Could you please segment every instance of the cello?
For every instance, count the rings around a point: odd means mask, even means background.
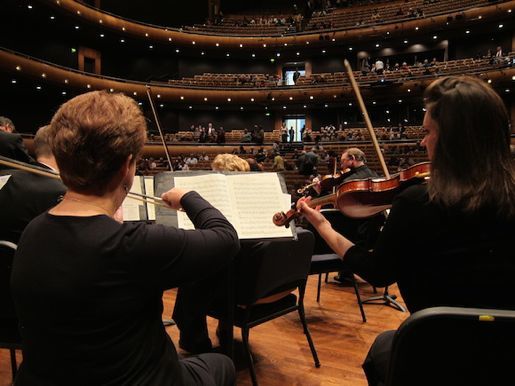
[[[400,172],[392,177],[388,170],[360,92],[349,63],[346,59],[344,63],[353,89],[364,117],[367,128],[371,137],[385,177],[381,178],[370,178],[362,180],[351,180],[340,184],[334,193],[306,202],[311,207],[316,207],[320,205],[331,204],[346,215],[352,218],[363,218],[370,217],[390,208],[395,195],[405,188],[413,184],[426,182],[430,177],[430,162],[416,164]],[[273,223],[278,226],[289,226],[289,222],[299,214],[295,207],[286,212],[279,212],[273,215]]]

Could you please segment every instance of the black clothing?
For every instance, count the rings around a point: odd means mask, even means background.
[[[515,274],[515,260],[511,243],[515,230],[515,219],[504,220],[486,210],[473,214],[466,214],[455,208],[444,208],[429,201],[426,185],[417,185],[407,188],[396,196],[387,221],[372,252],[357,246],[350,247],[343,259],[353,271],[375,286],[380,287],[396,283],[410,312],[436,306],[450,306],[506,309],[515,310],[515,302],[512,296],[512,281]],[[371,348],[363,366],[371,385],[379,385],[385,379],[393,333],[386,332],[379,335]]]
[[[34,163],[34,159],[29,155],[28,151],[24,145],[21,135],[17,134],[0,131],[0,156],[7,157],[19,161],[29,163]],[[0,170],[9,168],[8,167],[0,164]]]
[[[344,259],[354,271],[377,288],[397,282],[403,298],[410,312],[436,306],[450,306],[515,309],[515,303],[511,295],[511,282],[515,274],[515,260],[509,242],[515,234],[515,219],[502,220],[490,213],[464,214],[456,209],[448,209],[429,202],[426,185],[417,185],[408,188],[396,196],[388,219],[372,253],[355,246],[348,250]]]
[[[371,177],[377,177],[377,173],[376,173],[370,169],[369,169],[367,165],[363,165],[356,168],[351,168],[351,174],[349,174],[345,177],[344,181],[354,180],[361,179],[365,179]]]
[[[0,176],[10,176],[7,182],[0,191],[0,206],[2,209],[2,221],[0,221],[0,239],[10,241],[17,244],[23,231],[29,222],[40,214],[58,204],[67,189],[60,180],[55,179],[19,170],[0,170]],[[45,167],[41,163],[36,166]]]
[[[17,379],[17,385],[55,384],[70,385],[179,385],[196,383],[191,374],[195,367],[178,360],[175,348],[164,328],[161,317],[163,309],[162,297],[163,291],[205,277],[230,262],[239,249],[239,242],[235,230],[222,214],[193,191],[183,196],[180,203],[197,229],[192,231],[157,225],[127,223],[121,224],[104,215],[86,217],[60,216],[43,213],[30,223],[21,237],[14,261],[11,282],[13,299],[18,313],[24,344],[24,363]],[[197,378],[196,384],[214,382]]]

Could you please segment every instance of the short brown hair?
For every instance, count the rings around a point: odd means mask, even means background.
[[[78,192],[98,194],[104,193],[107,185],[126,160],[129,155],[133,155],[133,162],[139,157],[146,140],[146,121],[137,103],[131,98],[119,93],[110,93],[103,91],[93,91],[75,97],[62,105],[52,118],[50,133],[50,144],[60,170],[61,178],[67,187]]]
[[[347,155],[353,157],[351,158],[355,160],[358,161],[366,162],[365,155],[363,151],[358,148],[350,148],[346,150],[343,152],[348,154]]]
[[[50,147],[50,141],[49,134],[51,129],[49,124],[38,129],[34,137],[34,152],[37,158],[44,156],[44,157],[53,155],[52,151]]]
[[[436,122],[438,131],[431,167],[431,177],[428,186],[431,199],[447,206],[457,205],[467,211],[473,211],[486,208],[495,210],[503,216],[515,216],[515,173],[510,154],[510,123],[508,114],[502,99],[488,84],[477,78],[466,76],[450,76],[436,80],[425,90],[424,101],[431,118]]]
[[[218,154],[213,161],[211,166],[213,170],[222,171],[250,171],[250,167],[248,162],[241,158],[236,155],[230,154]]]

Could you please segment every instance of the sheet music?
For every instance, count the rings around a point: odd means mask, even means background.
[[[154,177],[152,176],[145,176],[144,179],[144,187],[146,194],[145,192],[146,195],[154,197]],[[148,216],[148,220],[156,220],[156,209],[155,205],[150,203],[146,203],[147,212]]]
[[[278,227],[272,223],[272,216],[279,211],[287,211],[289,208],[289,194],[287,205],[285,195],[281,188],[279,180],[275,173],[260,173],[258,174],[251,174],[231,175],[227,176],[227,183],[231,192],[236,216],[239,218],[240,222],[239,228],[236,228],[240,238],[255,238],[288,237],[292,236],[291,230],[284,227]]]
[[[11,176],[12,175],[6,175],[4,176],[0,176],[0,191],[8,181]]]
[[[141,201],[133,199],[127,196],[122,204],[123,216],[123,221],[138,221],[147,219],[141,217],[141,207],[145,206]],[[140,193],[140,194],[144,193],[142,190],[142,176],[135,176],[134,179],[133,184],[130,190],[131,192]]]
[[[179,187],[194,190],[221,212],[237,230],[239,226],[239,222],[233,211],[231,200],[232,195],[227,188],[226,177],[221,174],[207,174],[202,176],[175,177],[175,187]],[[185,212],[178,212],[178,227],[185,229],[194,229],[194,225],[189,219]]]

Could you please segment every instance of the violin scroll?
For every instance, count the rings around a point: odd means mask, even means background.
[[[290,221],[298,215],[297,211],[293,209],[289,209],[286,213],[282,212],[278,212],[274,214],[273,219],[273,223],[277,226],[284,226],[288,229]]]

